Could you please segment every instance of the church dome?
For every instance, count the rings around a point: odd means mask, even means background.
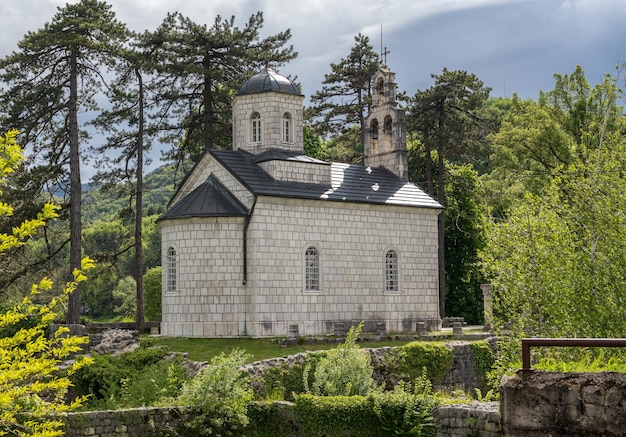
[[[269,92],[276,92],[297,95],[302,95],[298,87],[290,80],[271,69],[266,67],[243,83],[238,92],[237,95],[242,95]]]

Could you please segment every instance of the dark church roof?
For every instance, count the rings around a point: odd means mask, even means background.
[[[291,81],[287,78],[266,67],[243,83],[238,92],[237,95],[242,95],[269,92],[276,92],[297,95],[302,95],[302,94],[298,87]]]
[[[331,186],[325,185],[275,180],[256,163],[258,156],[243,151],[221,150],[212,150],[208,152],[214,157],[242,183],[249,190],[256,195],[364,203],[377,204],[385,204],[440,209],[441,205],[414,184],[400,180],[396,175],[381,167],[374,168],[338,163],[330,163],[331,179]],[[325,163],[309,157],[305,157],[313,162]]]
[[[189,217],[204,217],[245,216],[248,212],[245,206],[240,202],[211,174],[204,183],[200,185],[194,190],[160,217],[159,220]]]

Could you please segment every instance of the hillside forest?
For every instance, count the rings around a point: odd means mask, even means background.
[[[18,224],[35,217],[47,201],[60,205],[59,217],[50,221],[24,245],[3,253],[0,262],[1,302],[8,307],[23,298],[32,284],[50,276],[57,285],[35,297],[43,303],[58,292],[85,255],[97,264],[72,294],[66,312],[66,321],[121,319],[158,320],[160,316],[160,237],[156,222],[176,187],[208,148],[231,148],[231,100],[242,82],[266,65],[279,71],[298,55],[290,44],[290,29],[262,38],[263,14],[259,11],[238,26],[236,17],[218,17],[208,26],[176,12],[169,13],[156,29],[139,33],[128,29],[105,1],[83,0],[61,8],[42,29],[30,31],[0,64],[0,127],[3,132],[18,129],[17,141],[25,151],[26,160],[5,178],[1,200],[13,206],[13,215],[0,218],[0,232],[10,235]],[[432,86],[422,90],[397,90],[407,114],[407,143],[410,179],[445,206],[440,222],[442,315],[462,317],[471,324],[483,323],[482,283],[492,284],[495,325],[527,335],[611,337],[626,331],[622,310],[626,303],[626,160],[622,67],[618,66],[598,84],[589,83],[582,68],[572,65],[572,72],[554,72],[554,89],[542,91],[536,99],[490,96],[491,91],[474,73],[444,69],[432,74]],[[305,110],[305,153],[321,159],[362,164],[364,121],[371,104],[373,74],[383,65],[367,36],[358,34],[347,56],[334,62]],[[80,174],[87,158],[98,171],[91,184],[84,184]],[[158,169],[145,175],[144,167],[151,158],[164,161]]]

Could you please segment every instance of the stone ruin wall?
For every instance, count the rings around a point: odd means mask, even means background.
[[[161,408],[142,408],[112,411],[78,412],[69,414],[65,431],[68,437],[90,436],[95,437],[109,437],[178,436],[184,423],[192,418],[189,411],[175,407],[163,407]],[[469,432],[475,432],[484,437],[499,437],[499,416],[497,403],[477,403],[439,407],[434,411],[439,437],[456,437],[467,436]],[[447,344],[453,352],[453,367],[443,378],[443,385],[452,387],[461,386],[470,393],[478,383],[473,364],[473,355],[471,343],[458,341]],[[304,363],[307,354],[301,353],[294,355],[259,361],[243,367],[252,376],[262,376],[264,372],[272,367],[286,365],[290,367]],[[97,336],[92,346],[103,348],[111,343],[121,342],[125,345],[132,338],[138,340],[137,333],[121,332],[117,330],[106,333],[104,341]],[[370,353],[374,367],[380,369],[385,366],[385,353],[391,348],[363,348]],[[382,376],[380,371],[373,376],[382,383]],[[196,370],[207,364],[197,362]]]
[[[531,370],[519,370],[515,376],[503,378],[500,390],[501,394],[500,407],[502,418],[503,435],[510,436],[536,437],[549,435],[554,436],[623,436],[626,432],[626,374],[610,372],[588,373],[562,373]]]

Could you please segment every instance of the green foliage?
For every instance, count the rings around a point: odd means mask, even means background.
[[[77,372],[71,377],[77,394],[90,396],[83,409],[88,410],[114,409],[157,405],[176,396],[186,378],[186,370],[182,367],[179,359],[164,359],[168,350],[164,348],[147,348],[143,347],[132,352],[127,352],[115,357],[110,355],[94,354],[93,358],[94,364]]]
[[[429,390],[430,385],[417,382],[413,384],[399,384],[395,390],[388,392],[373,392],[366,396],[317,396],[303,394],[296,397],[294,411],[306,436],[335,436],[356,435],[365,437],[387,435],[410,436],[436,436],[436,430],[431,410],[437,403]]]
[[[325,144],[322,140],[314,131],[309,125],[305,125],[303,135],[304,133],[304,151],[305,155],[316,158],[322,160],[328,160],[328,152]]]
[[[486,272],[492,284],[496,328],[511,330],[515,336],[621,337],[626,329],[626,323],[621,310],[626,303],[623,285],[626,281],[626,257],[623,244],[626,239],[626,203],[623,159],[626,149],[624,121],[618,101],[623,96],[616,79],[607,76],[604,82],[591,88],[578,67],[572,76],[558,76],[554,90],[543,95],[538,103],[513,102],[510,115],[503,122],[501,131],[494,137],[497,144],[496,151],[513,162],[507,169],[523,162],[521,168],[532,173],[533,187],[527,186],[525,195],[512,206],[505,219],[488,227],[488,239],[482,257]]]
[[[486,224],[485,217],[487,212],[484,200],[484,194],[476,171],[469,165],[462,166],[447,164],[446,169],[447,176],[445,189],[446,195],[445,238],[445,262],[446,284],[445,314],[449,316],[462,317],[470,324],[476,325],[483,323],[483,295],[480,285],[485,282],[478,253],[485,245]]]
[[[145,298],[145,315],[147,320],[154,321],[160,321],[162,308],[161,302],[162,288],[162,270],[161,266],[157,266],[148,269],[143,277]]]
[[[80,398],[67,403],[65,397],[71,384],[68,376],[90,363],[89,359],[80,357],[63,370],[59,369],[61,361],[81,351],[89,339],[85,337],[67,336],[69,328],[59,328],[53,335],[49,336],[49,324],[59,317],[59,313],[67,303],[68,297],[86,278],[83,272],[93,267],[93,263],[88,257],[81,262],[81,269],[75,269],[72,273],[72,280],[67,283],[63,294],[44,304],[34,304],[33,297],[52,288],[52,281],[46,278],[31,287],[29,295],[0,314],[0,329],[4,334],[0,339],[0,435],[27,436],[62,436],[62,422],[51,417],[77,408],[84,399]],[[0,233],[0,255],[5,256],[12,250],[25,245],[27,240],[35,237],[47,221],[57,217],[58,206],[46,204],[36,219],[27,220],[6,233]],[[0,185],[22,160],[22,152],[15,140],[18,131],[11,131],[0,138]],[[0,216],[9,216],[14,211],[9,204],[0,201]]]
[[[318,363],[328,354],[324,351],[318,352],[308,352],[304,364],[296,364],[291,367],[284,363],[280,366],[276,366],[266,370],[263,376],[263,380],[254,384],[255,390],[255,398],[260,399],[283,400],[292,401],[295,399],[295,395],[306,392],[306,387],[313,385],[313,376]]]
[[[296,57],[297,53],[287,44],[292,35],[289,29],[263,38],[261,36],[264,20],[262,11],[251,15],[241,28],[235,25],[235,17],[225,18],[218,15],[210,25],[197,23],[175,11],[168,14],[156,31],[144,35],[140,42],[144,50],[150,53],[150,59],[155,61],[159,79],[156,84],[162,104],[158,115],[169,121],[166,137],[161,138],[164,142],[174,145],[174,149],[165,154],[178,163],[189,157],[195,163],[209,148],[230,148],[232,144],[231,115],[231,104],[232,98],[244,80],[268,64],[276,68]]]
[[[197,408],[199,412],[198,416],[188,423],[188,426],[201,435],[209,435],[214,434],[227,436],[232,435],[239,435],[249,422],[247,415],[248,404],[253,400],[253,392],[249,385],[249,378],[240,368],[246,361],[246,354],[240,350],[236,350],[228,355],[222,354],[212,359],[208,366],[204,368],[190,381],[183,385],[181,394],[178,399],[181,404]]]
[[[378,420],[371,404],[368,404],[367,398],[363,396],[316,396],[308,394],[304,394],[296,396],[294,411],[305,435],[310,436],[319,436],[334,437],[345,436],[349,432],[354,435],[363,436],[379,436]]]
[[[583,348],[556,348],[552,349],[547,349],[538,356],[538,362],[533,364],[533,368],[541,370],[565,373],[574,372],[615,372],[626,373],[626,353],[620,350],[599,348],[595,349]]]
[[[363,147],[361,129],[355,125],[346,129],[346,131],[341,135],[330,139],[326,142],[325,147],[329,160],[335,162],[340,162],[358,165],[363,165]]]
[[[117,314],[121,314],[126,317],[132,318],[136,314],[137,308],[136,283],[134,278],[130,276],[120,279],[117,285],[113,290],[113,297],[119,304],[115,307],[115,311]]]
[[[380,67],[380,58],[373,48],[367,36],[359,34],[354,37],[355,43],[347,57],[334,64],[330,65],[331,73],[325,75],[322,89],[317,91],[311,98],[312,107],[307,110],[307,117],[311,119],[313,128],[322,138],[326,138],[330,135],[340,138],[353,137],[356,141],[353,150],[362,150],[363,144],[364,120],[371,104],[371,92],[373,76]],[[351,135],[355,127],[357,135]]]
[[[490,149],[485,134],[492,131],[493,122],[490,118],[483,116],[483,108],[488,99],[491,89],[483,84],[476,75],[461,70],[451,71],[444,68],[441,74],[432,76],[434,84],[426,90],[418,90],[410,100],[408,107],[407,130],[417,135],[420,142],[424,147],[426,165],[431,158],[431,151],[437,151],[439,160],[439,176],[443,173],[443,160],[456,164],[470,164],[480,169],[489,158]],[[426,172],[427,181],[432,184],[435,179],[427,167]],[[440,178],[439,190],[443,188],[441,183],[444,179]]]
[[[492,370],[487,373],[487,381],[489,386],[495,391],[499,390],[500,383],[503,376],[511,374],[522,366],[521,353],[521,339],[514,336],[503,336],[498,339],[497,346],[496,360],[492,366]]]
[[[356,327],[351,327],[344,343],[327,352],[326,356],[320,359],[313,373],[313,382],[309,386],[309,375],[311,371],[310,365],[306,366],[303,375],[303,379],[306,391],[315,395],[330,396],[340,396],[365,395],[375,389],[375,383],[372,377],[373,371],[370,355],[367,351],[360,350],[356,342],[363,325],[363,321]]]
[[[381,428],[389,435],[428,437],[435,437],[437,433],[436,424],[431,411],[438,403],[432,393],[432,384],[424,373],[412,383],[399,382],[395,387],[393,391],[389,392],[376,393],[371,396],[375,413],[381,424]]]
[[[496,356],[492,347],[487,341],[473,341],[471,345],[474,363],[474,368],[479,380],[485,382],[488,374],[492,369],[496,360]]]
[[[28,32],[19,43],[19,51],[15,51],[0,62],[0,80],[7,85],[0,96],[0,105],[6,112],[5,125],[22,127],[22,143],[38,157],[32,173],[40,177],[36,182],[42,189],[49,183],[54,186],[61,180],[68,181],[67,172],[69,166],[69,265],[71,270],[80,269],[82,228],[81,211],[80,144],[87,136],[80,128],[78,113],[86,114],[97,109],[95,95],[101,90],[104,74],[97,74],[114,63],[117,46],[121,46],[127,35],[127,28],[116,19],[109,4],[95,0],[82,0],[58,9],[52,20],[37,32]],[[78,323],[80,318],[80,292],[69,295],[67,317],[69,323]]]
[[[422,376],[424,368],[426,370],[426,374],[431,381],[436,382],[440,381],[446,372],[452,368],[453,360],[452,350],[440,343],[412,342],[394,350],[389,358],[388,370],[391,374],[404,381],[412,381]]]
[[[443,251],[439,251],[438,262],[445,273],[448,269],[451,273],[439,276],[439,302],[441,315],[447,314],[448,309],[467,313],[472,320],[480,319],[476,301],[479,294],[476,282],[481,278],[475,266],[475,254],[481,245],[481,233],[464,235],[462,227],[454,228],[462,206],[470,206],[469,216],[464,225],[472,229],[477,223],[474,208],[479,202],[479,194],[471,191],[471,187],[447,186],[446,162],[462,165],[468,163],[483,168],[489,155],[489,149],[485,133],[493,129],[492,121],[482,116],[482,111],[491,90],[476,76],[465,71],[449,71],[445,67],[440,75],[432,75],[435,82],[430,88],[416,93],[409,103],[407,123],[407,130],[416,134],[420,144],[423,148],[424,178],[428,193],[437,199],[445,208],[438,217],[438,242]],[[452,219],[447,219],[449,203],[446,191],[451,188],[458,190],[451,206]],[[467,177],[472,169],[468,167],[464,175],[466,182],[472,180]],[[410,174],[422,173],[411,168]],[[452,278],[454,283],[448,286],[447,280]],[[420,162],[413,155],[411,162]],[[448,230],[453,230],[453,235],[447,236]],[[455,250],[454,245],[459,245],[460,252]],[[447,249],[446,244],[451,244],[453,248]],[[465,295],[470,298],[464,302]],[[449,292],[451,303],[447,298]]]
[[[90,318],[107,317],[111,317],[115,306],[113,294],[113,289],[119,280],[118,274],[110,267],[98,264],[92,277],[81,289],[81,300],[84,305],[83,315]]]
[[[252,402],[249,406],[248,410],[249,424],[244,435],[254,437],[268,437],[285,436],[302,435],[299,432],[300,426],[293,412],[293,406],[284,403],[274,402]]]

